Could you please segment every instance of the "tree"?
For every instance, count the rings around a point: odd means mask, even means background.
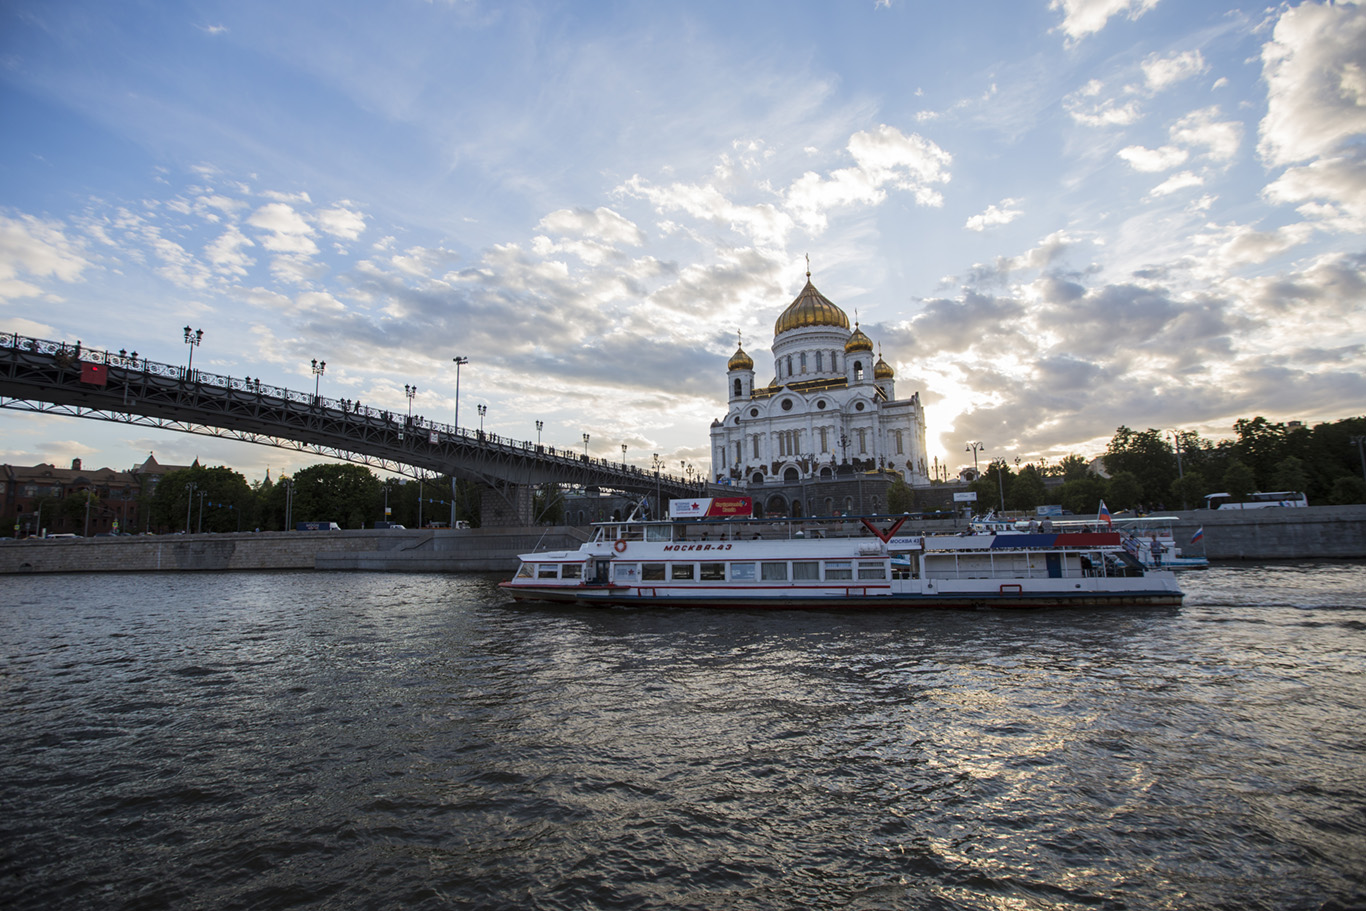
[[[1122,471],[1112,476],[1107,486],[1106,496],[1108,501],[1107,507],[1117,511],[1133,509],[1142,503],[1142,487],[1137,477],[1132,472]]]
[[[328,463],[319,463],[300,470],[294,475],[293,521],[331,521],[347,528],[361,528],[382,511],[382,489],[379,479],[366,467],[359,465]]]
[[[1078,515],[1093,515],[1098,511],[1099,503],[1107,495],[1106,482],[1098,477],[1093,476],[1065,482],[1059,490],[1059,499],[1064,509]]]
[[[1236,500],[1242,500],[1257,489],[1255,474],[1252,468],[1239,461],[1235,461],[1229,467],[1223,477],[1224,492],[1228,493]]]
[[[887,498],[887,509],[889,513],[894,514],[911,512],[915,510],[915,498],[914,491],[901,475],[897,475],[888,486],[886,494]]]
[[[1269,480],[1268,489],[1284,491],[1305,491],[1309,485],[1309,474],[1302,459],[1290,455],[1276,465]]]
[[[1058,466],[1058,472],[1065,482],[1086,479],[1091,473],[1088,462],[1080,456],[1074,454],[1070,454],[1061,460]]]
[[[1184,475],[1172,483],[1170,490],[1172,502],[1181,504],[1183,509],[1199,507],[1205,494],[1209,492],[1205,479],[1200,472],[1187,470]]]
[[[533,522],[537,524],[558,525],[563,524],[565,505],[565,499],[561,488],[558,484],[548,483],[539,486],[535,489],[533,500]]]
[[[1141,433],[1120,425],[1111,441],[1104,456],[1105,469],[1114,477],[1123,472],[1131,474],[1139,485],[1139,492],[1132,505],[1142,501],[1153,501],[1163,496],[1177,476],[1176,458],[1172,448],[1163,437],[1162,431],[1151,428]]]
[[[1366,481],[1359,477],[1350,475],[1338,478],[1331,486],[1328,497],[1328,502],[1333,505],[1346,505],[1366,503]]]
[[[190,467],[170,472],[161,478],[151,499],[150,508],[151,525],[163,531],[174,530],[217,532],[234,532],[247,526],[256,508],[256,499],[243,476],[225,466],[203,467],[196,463]]]
[[[1034,465],[1025,465],[1013,479],[1008,492],[1007,502],[1011,509],[1029,511],[1044,503],[1047,495],[1043,477]]]

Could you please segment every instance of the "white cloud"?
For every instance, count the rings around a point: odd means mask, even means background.
[[[980,232],[991,226],[1007,224],[1022,215],[1023,211],[1014,207],[1020,202],[1016,199],[1008,198],[1002,200],[1000,204],[989,205],[985,211],[966,220],[965,228],[975,231]]]
[[[1153,150],[1142,146],[1129,146],[1120,150],[1117,155],[1137,171],[1148,173],[1164,171],[1183,164],[1188,159],[1188,152],[1184,149],[1173,146],[1164,146]]]
[[[564,236],[587,237],[610,244],[641,245],[645,239],[637,225],[607,207],[599,207],[595,210],[579,209],[564,209],[553,212],[543,218],[538,227],[546,231]]]
[[[1050,0],[1049,10],[1063,10],[1064,18],[1061,28],[1073,41],[1102,30],[1112,16],[1123,13],[1133,21],[1156,6],[1159,0]]]
[[[1270,165],[1286,165],[1335,154],[1366,132],[1366,6],[1342,3],[1333,6],[1307,3],[1288,9],[1276,24],[1272,39],[1262,49],[1263,74],[1268,86],[1268,109],[1260,128],[1259,152]]]
[[[1169,55],[1164,57],[1156,53],[1150,54],[1141,64],[1147,86],[1150,91],[1156,92],[1161,91],[1181,81],[1204,72],[1207,67],[1200,50],[1193,50]]]
[[[209,261],[222,273],[245,276],[248,268],[256,262],[242,251],[244,247],[254,246],[254,242],[248,238],[235,226],[231,226],[205,248]]]
[[[288,205],[282,202],[276,202],[259,207],[247,220],[248,224],[272,233],[261,242],[266,249],[279,253],[312,255],[318,252],[316,246],[309,236],[314,231],[304,218]]]
[[[1085,126],[1097,127],[1122,126],[1133,123],[1141,117],[1141,110],[1137,101],[1130,100],[1122,104],[1112,98],[1098,99],[1104,87],[1101,81],[1093,79],[1081,88],[1065,97],[1063,101],[1064,107],[1075,121]]]
[[[1155,197],[1165,196],[1183,189],[1203,185],[1204,179],[1190,171],[1182,171],[1152,189],[1148,195]]]
[[[1265,197],[1272,202],[1314,204],[1308,211],[1325,222],[1325,227],[1340,231],[1359,233],[1366,232],[1366,155],[1358,153],[1353,156],[1320,159],[1302,166],[1289,168],[1263,190]]]
[[[1172,140],[1187,146],[1203,146],[1207,151],[1208,157],[1217,161],[1229,161],[1235,156],[1242,140],[1243,124],[1237,121],[1222,121],[1215,119],[1221,116],[1220,108],[1216,105],[1192,112],[1176,122],[1169,131]]]
[[[39,286],[18,278],[22,273],[35,278],[51,277],[66,282],[79,281],[82,272],[89,264],[82,254],[81,245],[64,234],[60,224],[27,216],[15,220],[0,214],[0,301],[40,296],[45,293]]]
[[[365,216],[343,204],[316,212],[315,218],[320,228],[333,236],[348,240],[357,240],[365,228]]]

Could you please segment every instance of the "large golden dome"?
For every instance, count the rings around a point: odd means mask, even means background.
[[[820,293],[811,283],[808,274],[808,281],[799,295],[783,312],[775,323],[775,336],[792,329],[817,326],[833,326],[847,330],[850,325],[847,315],[838,307]]]

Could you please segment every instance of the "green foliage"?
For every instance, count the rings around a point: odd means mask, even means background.
[[[197,465],[167,473],[158,483],[149,505],[151,527],[162,531],[233,532],[251,527],[256,510],[256,498],[242,475],[224,466],[205,467]]]
[[[916,504],[914,491],[902,476],[898,475],[889,485],[887,489],[887,511],[892,514],[910,512],[916,510]]]
[[[1107,485],[1106,499],[1108,508],[1113,512],[1133,509],[1143,504],[1143,488],[1137,476],[1127,471],[1122,471],[1113,475]]]
[[[1187,470],[1184,476],[1173,481],[1170,490],[1171,498],[1170,503],[1173,507],[1178,506],[1182,509],[1197,508],[1202,505],[1202,499],[1209,490],[1206,481],[1200,472]]]
[[[563,524],[565,505],[565,499],[559,484],[543,484],[536,488],[533,499],[533,522],[537,524],[558,525]]]
[[[1062,459],[1058,466],[1058,471],[1065,482],[1086,479],[1091,473],[1087,460],[1075,454],[1070,454]]]
[[[360,528],[371,522],[381,510],[382,490],[380,482],[368,468],[360,465],[321,463],[301,469],[293,478],[293,505],[291,521],[295,523],[307,521],[332,521],[345,528]]]
[[[1105,469],[1115,478],[1122,473],[1130,475],[1138,485],[1137,494],[1129,505],[1117,508],[1128,508],[1141,502],[1159,499],[1164,496],[1177,472],[1175,452],[1163,436],[1163,431],[1151,428],[1139,433],[1121,425],[1112,439],[1104,456]],[[1123,488],[1123,499],[1129,499],[1130,490]]]
[[[1007,493],[1007,505],[1010,510],[1031,511],[1045,502],[1047,494],[1042,475],[1034,465],[1025,465],[1010,482]]]
[[[1059,490],[1059,500],[1064,509],[1080,516],[1097,514],[1100,502],[1108,494],[1106,481],[1098,477],[1092,476],[1071,481],[1065,482]]]
[[[1222,478],[1223,491],[1229,493],[1235,500],[1242,499],[1258,489],[1255,474],[1251,467],[1238,460],[1229,465]]]
[[[1349,505],[1366,503],[1366,480],[1353,475],[1337,478],[1331,485],[1327,500],[1330,505]]]

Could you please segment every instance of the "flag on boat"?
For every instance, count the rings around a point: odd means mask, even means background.
[[[1112,526],[1112,519],[1110,513],[1103,500],[1101,500],[1099,505],[1098,520],[1103,522],[1108,526],[1106,527]]]
[[[1190,539],[1190,543],[1195,543],[1203,538],[1203,526],[1200,526],[1195,532]]]

